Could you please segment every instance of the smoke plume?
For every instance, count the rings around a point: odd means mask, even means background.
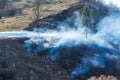
[[[100,21],[97,25],[97,32],[94,32],[90,29],[81,24],[81,16],[79,12],[77,11],[76,11],[73,16],[61,22],[58,22],[57,28],[53,30],[48,29],[44,28],[40,29],[36,28],[32,31],[22,31],[4,32],[0,32],[0,36],[8,37],[23,38],[29,38],[29,40],[26,40],[24,44],[27,50],[32,53],[36,54],[47,49],[50,49],[48,53],[47,54],[47,58],[49,58],[53,61],[57,61],[59,59],[68,59],[72,62],[74,62],[70,71],[71,77],[74,78],[75,76],[80,74],[83,75],[87,74],[93,67],[102,68],[102,69],[107,68],[109,63],[114,62],[114,65],[110,66],[119,70],[120,68],[120,61],[119,63],[120,57],[120,28],[119,30],[120,24],[120,12],[113,12],[109,14]],[[119,7],[120,7],[119,0],[112,0],[112,4],[113,3]],[[75,61],[74,55],[77,55],[77,57],[79,56],[78,60]],[[110,0],[104,0],[107,5],[109,4]],[[70,25],[71,22],[74,25]],[[85,48],[83,47],[84,45],[85,47]]]

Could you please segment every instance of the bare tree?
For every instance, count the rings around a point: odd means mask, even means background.
[[[34,0],[34,2],[33,7],[34,5],[33,10],[33,15],[34,16],[30,17],[33,22],[35,21],[34,26],[38,27],[39,25],[39,20],[42,16],[42,6],[45,1],[46,0]]]
[[[42,9],[41,5],[46,1],[44,0],[34,0],[34,9],[33,7],[34,20],[39,20],[41,18],[42,14],[40,13],[42,13]]]

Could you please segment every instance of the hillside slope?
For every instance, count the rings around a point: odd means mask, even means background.
[[[69,80],[65,77],[68,75],[65,70],[64,70],[55,63],[52,62],[43,57],[31,55],[26,52],[25,48],[15,39],[9,39],[3,38],[5,39],[0,39],[0,80]]]
[[[33,12],[32,13],[33,4],[33,0],[20,0],[22,1],[12,2],[12,4],[21,10],[22,10],[22,14],[19,14],[13,17],[4,18],[0,20],[0,31],[9,31],[18,30],[22,30],[27,27],[28,27],[28,24],[32,22]],[[42,18],[47,16],[50,15],[55,14],[69,7],[69,5],[73,4],[71,3],[75,3],[78,1],[76,0],[61,0],[63,1],[57,0],[51,0],[53,1],[49,0],[46,0],[46,4],[45,2],[42,6],[42,13],[41,11],[42,15]]]

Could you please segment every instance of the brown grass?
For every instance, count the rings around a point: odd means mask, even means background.
[[[29,1],[30,0],[23,0],[20,2],[14,2],[13,4],[19,8],[24,8],[22,7],[26,6],[22,12],[23,13],[14,17],[6,18],[1,19],[0,22],[0,31],[10,31],[17,30],[21,30],[27,27],[28,27],[29,23],[33,22],[32,21],[33,14],[32,13],[32,6],[33,0]],[[54,0],[50,1],[52,0],[46,0],[51,3],[46,4],[43,4],[42,7],[42,16],[41,18],[45,17],[49,15],[55,14],[63,10],[68,8],[70,4],[75,3],[78,1],[76,0],[61,0],[63,1],[58,0]]]

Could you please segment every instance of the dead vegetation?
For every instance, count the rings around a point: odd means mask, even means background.
[[[90,78],[87,80],[119,80],[117,78],[113,76],[109,76],[101,75],[100,77],[96,77],[96,76]]]

